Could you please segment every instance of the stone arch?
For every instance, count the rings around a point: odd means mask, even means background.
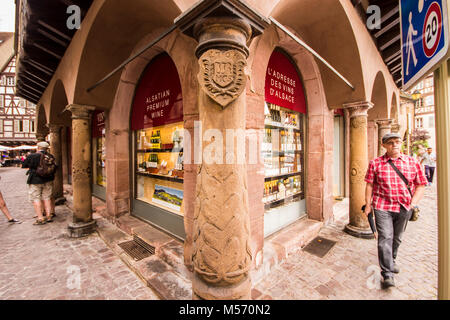
[[[399,122],[400,121],[399,116],[400,118],[399,108],[397,102],[397,97],[395,93],[394,94],[393,92],[390,106],[390,114],[389,118],[394,120],[395,121]]]
[[[62,81],[58,79],[54,84],[51,92],[51,96],[49,108],[49,116],[48,123],[55,124],[60,124],[69,127],[71,126],[71,113],[65,110],[68,104],[68,100],[65,87]]]
[[[374,120],[383,119],[387,119],[389,116],[389,111],[388,107],[389,105],[386,84],[385,78],[383,72],[379,71],[376,75],[375,79],[373,83],[371,97],[370,95],[370,100],[374,105],[370,110],[369,108],[368,117],[369,121]]]
[[[131,2],[127,0],[118,0],[114,1],[103,1],[90,27],[81,53],[77,77],[74,86],[74,103],[92,105],[102,109],[110,109],[114,100],[114,93],[121,77],[121,71],[90,92],[86,90],[101,79],[128,58],[138,42],[148,34],[149,30],[164,30],[173,24],[173,20],[180,12],[178,6],[171,1],[165,1],[163,5],[156,1],[136,0]],[[146,42],[153,40],[154,36]]]
[[[354,91],[349,87],[322,63],[317,64],[320,72],[328,106],[338,108],[347,103],[366,100],[367,92],[367,86],[363,70],[360,51],[351,20],[348,14],[348,9],[342,1],[328,0],[319,1],[309,0],[281,0],[272,8],[267,9],[270,15],[293,31],[323,57],[345,77],[351,82],[355,89]]]
[[[130,129],[133,100],[136,88],[145,69],[154,57],[163,52],[169,55],[176,66],[180,80],[183,100],[184,128],[189,131],[193,138],[194,121],[198,119],[197,94],[197,82],[198,64],[195,54],[196,43],[191,39],[183,35],[178,30],[173,33],[145,52],[127,65],[121,73],[111,108],[107,116],[106,123],[106,164],[108,181],[107,188],[107,211],[109,215],[117,217],[130,212],[133,190],[131,186],[132,166],[130,154],[130,139],[131,133]],[[184,184],[185,214],[184,219],[186,235],[184,252],[186,264],[191,265],[192,232],[194,211],[194,192],[196,181],[196,165],[184,165]],[[137,52],[150,41],[160,34],[161,30],[155,30],[141,39],[135,46],[129,56]]]
[[[46,125],[48,120],[47,119],[45,107],[43,104],[38,104],[36,107],[36,135],[38,139],[44,137],[48,134],[49,130],[47,126]]]
[[[306,207],[309,218],[321,221],[326,221],[330,219],[332,214],[332,159],[333,131],[326,130],[333,127],[333,111],[328,108],[327,103],[326,91],[323,84],[321,71],[313,56],[283,32],[279,31],[272,25],[251,46],[249,61],[248,65],[251,70],[250,79],[247,85],[247,129],[253,129],[260,130],[264,129],[265,78],[270,57],[273,51],[278,47],[288,54],[297,68],[300,78],[302,79],[307,107],[306,124],[307,132],[305,140],[306,149],[305,154],[305,162],[307,175],[305,175]],[[252,224],[251,244],[256,268],[261,264],[263,244],[261,237],[264,227],[264,220],[263,216],[264,208],[257,193],[249,193],[250,217]],[[264,189],[264,166],[260,163],[256,165],[249,165],[248,190]]]

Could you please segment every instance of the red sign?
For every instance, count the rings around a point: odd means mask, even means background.
[[[101,137],[105,135],[104,131],[105,127],[105,112],[103,111],[95,110],[92,116],[92,136],[93,138],[97,138]]]
[[[266,74],[265,85],[265,101],[294,111],[306,114],[306,103],[302,84],[296,68],[285,54],[277,50],[275,50],[270,57]]]
[[[169,55],[164,53],[153,59],[144,72],[135,93],[133,104],[131,124],[132,130],[136,130],[153,127],[183,121],[183,110],[181,89],[181,85],[176,67]]]

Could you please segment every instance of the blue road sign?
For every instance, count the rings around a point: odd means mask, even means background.
[[[448,13],[447,0],[400,0],[401,37],[402,45],[402,65],[403,87],[406,90],[416,83],[424,76],[430,73],[437,64],[448,55],[449,42]]]

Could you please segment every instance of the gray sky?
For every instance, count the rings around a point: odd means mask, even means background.
[[[15,16],[15,7],[14,0],[0,0],[0,32],[14,32]]]

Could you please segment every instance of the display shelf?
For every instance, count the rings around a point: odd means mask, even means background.
[[[139,149],[138,148],[137,153],[178,153],[182,151],[182,148],[173,148],[171,149]]]
[[[265,177],[265,182],[274,180],[283,179],[281,178],[285,179],[294,176],[301,175],[301,172],[303,171],[298,171],[296,172],[287,174],[283,174],[271,176]]]
[[[265,122],[265,127],[267,128],[274,129],[289,130],[293,130],[295,132],[300,132],[301,134],[301,130],[297,127],[291,126],[284,126],[281,124],[273,123],[269,123]]]
[[[303,191],[301,191],[286,197],[282,199],[273,200],[273,201],[266,203],[264,203],[264,206],[265,210],[269,210],[269,209],[277,207],[282,205],[286,203],[286,202],[290,202],[295,199],[303,195]]]
[[[183,182],[183,178],[174,177],[170,176],[161,175],[157,174],[154,174],[146,172],[137,171],[136,173],[137,175],[149,177],[158,179],[163,180],[175,182]]]

